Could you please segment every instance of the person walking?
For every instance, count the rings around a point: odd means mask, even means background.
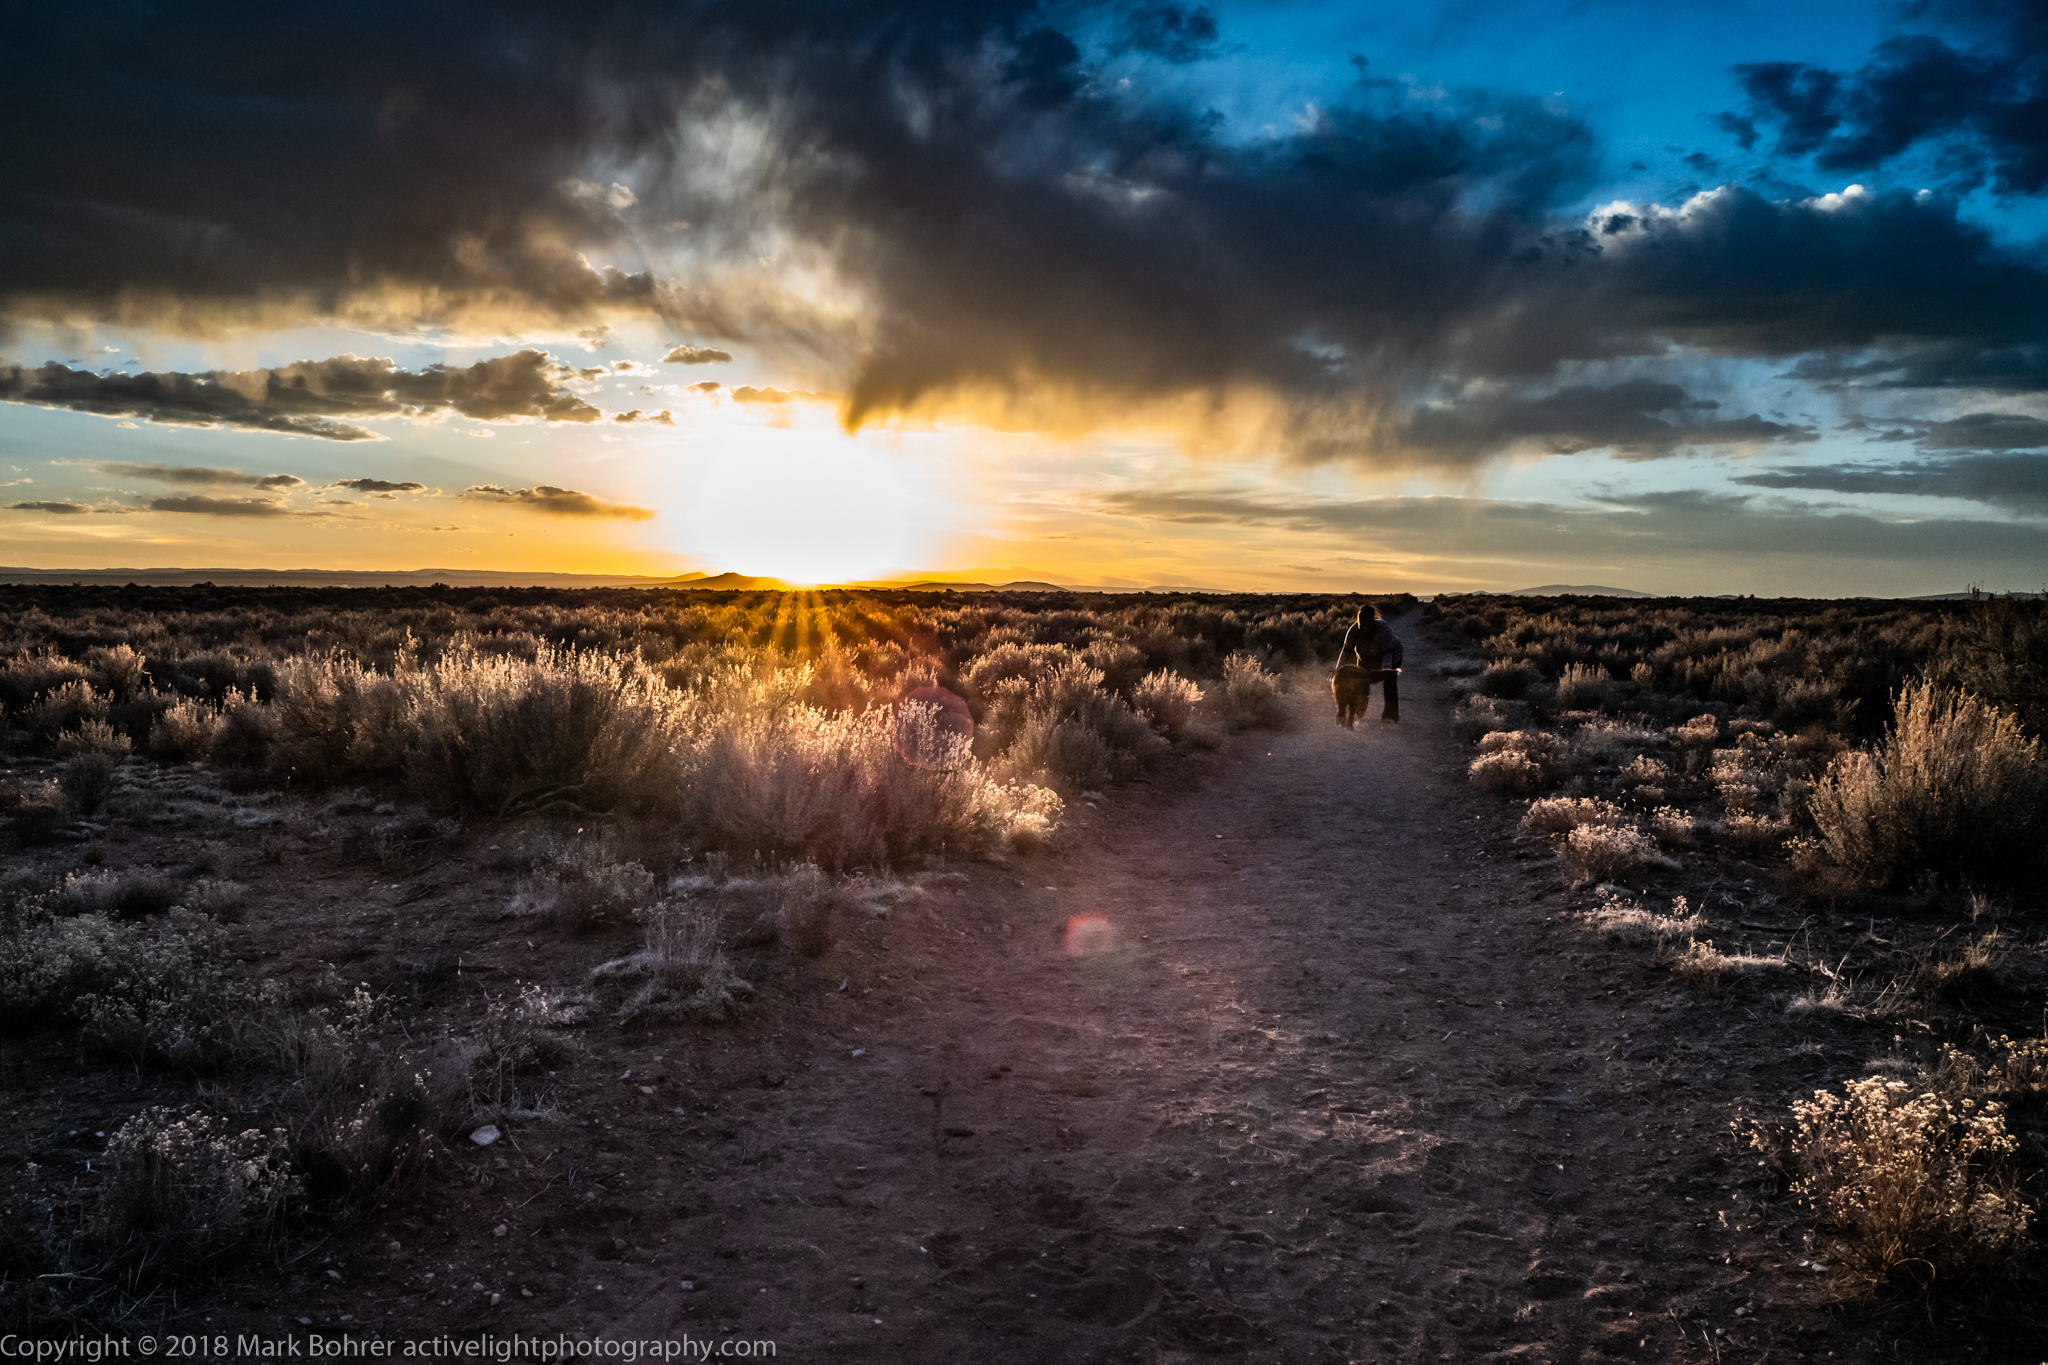
[[[1384,621],[1377,606],[1361,607],[1352,629],[1347,630],[1346,645],[1340,648],[1339,665],[1349,662],[1364,670],[1368,687],[1373,683],[1381,683],[1383,698],[1382,722],[1399,723],[1398,676],[1402,666],[1403,648],[1399,638]]]

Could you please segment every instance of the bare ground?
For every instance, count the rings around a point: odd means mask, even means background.
[[[1296,690],[1294,730],[1238,737],[1227,757],[1187,757],[1103,803],[1081,802],[1060,851],[933,874],[815,963],[780,955],[756,965],[759,998],[735,1025],[587,1030],[584,1054],[498,1145],[455,1151],[414,1202],[303,1240],[289,1257],[151,1310],[175,1330],[470,1335],[528,1333],[775,1341],[780,1360],[1169,1361],[1223,1353],[1270,1361],[1871,1359],[1945,1357],[1896,1321],[1830,1316],[1811,1250],[1776,1178],[1728,1136],[1729,1119],[1820,1084],[1822,1043],[1803,1042],[1777,1002],[1694,995],[1640,952],[1598,942],[1566,913],[1577,903],[1546,851],[1515,837],[1514,809],[1471,792],[1427,645],[1412,630],[1406,724],[1336,729],[1314,676]],[[632,936],[577,940],[501,918],[510,878],[474,855],[394,884],[314,859],[296,870],[298,907],[275,927],[279,971],[325,959],[378,980],[431,978],[452,1011],[526,980],[575,984]],[[116,1122],[150,1097],[142,1081],[24,1100],[41,1132]],[[1735,871],[1678,880],[1750,917],[1772,914],[1774,897]]]

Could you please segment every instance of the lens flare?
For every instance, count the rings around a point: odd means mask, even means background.
[[[1102,914],[1086,913],[1071,916],[1067,921],[1063,943],[1065,952],[1071,957],[1082,958],[1098,956],[1110,952],[1116,945],[1116,935],[1110,921]]]

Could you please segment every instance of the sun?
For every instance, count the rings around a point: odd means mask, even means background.
[[[900,460],[862,440],[833,431],[762,430],[742,448],[722,451],[700,470],[685,519],[692,531],[690,547],[724,569],[806,585],[860,580],[905,567],[919,547],[915,533],[920,491]]]

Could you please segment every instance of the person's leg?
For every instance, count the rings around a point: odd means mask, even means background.
[[[1381,718],[1383,722],[1399,722],[1398,683],[1398,670],[1383,670],[1383,710]]]

